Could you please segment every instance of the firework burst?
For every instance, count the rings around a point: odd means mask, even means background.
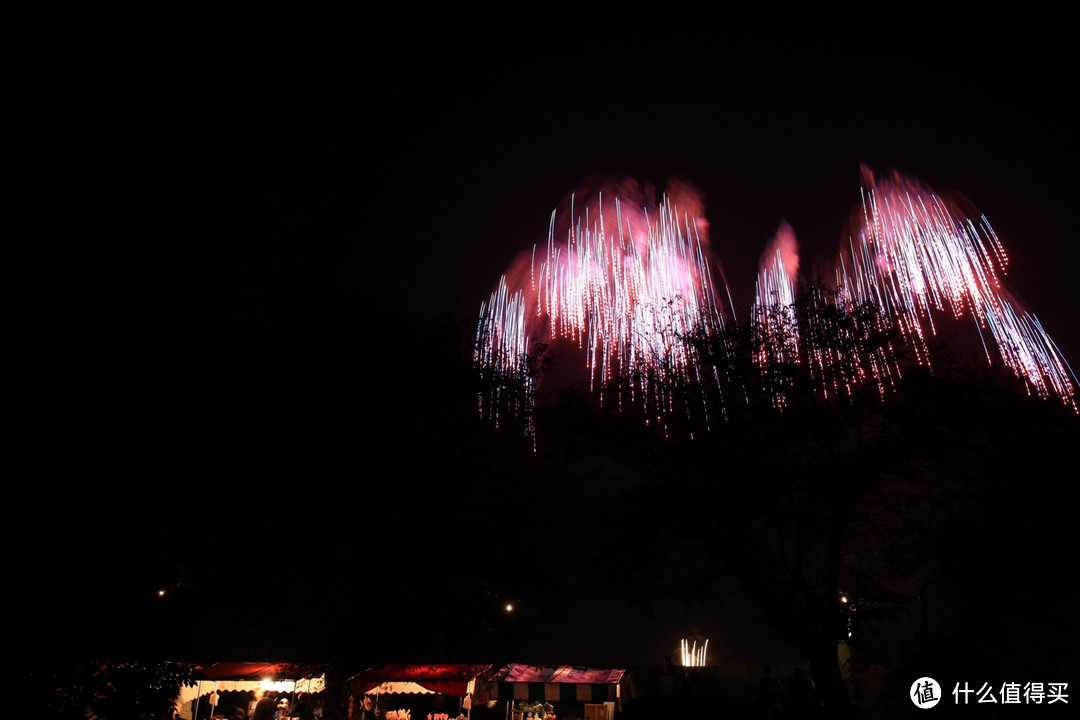
[[[695,192],[675,184],[658,204],[649,203],[643,191],[632,183],[607,184],[583,199],[571,195],[568,213],[553,212],[547,241],[522,254],[481,309],[475,359],[485,377],[489,395],[482,400],[483,413],[492,413],[492,402],[507,392],[506,381],[528,356],[530,345],[570,339],[583,351],[592,388],[617,386],[616,402],[640,402],[652,417],[662,420],[675,408],[677,389],[699,381],[703,371],[699,356],[685,338],[694,332],[722,329],[724,314],[714,268],[709,259],[707,228]]]
[[[686,183],[673,183],[656,204],[636,182],[610,179],[583,196],[573,195],[551,217],[547,240],[522,253],[481,308],[474,359],[484,381],[480,412],[497,422],[507,414],[524,422],[525,432],[535,438],[532,403],[538,350],[557,340],[572,340],[583,352],[591,388],[621,404],[632,401],[645,410],[645,417],[667,429],[669,420],[682,413],[707,428],[711,417],[704,387],[722,391],[724,373],[689,340],[721,336],[731,316],[730,292],[710,251],[708,227],[698,193]],[[1039,396],[1059,398],[1076,411],[1074,376],[1065,360],[1037,320],[1001,285],[1009,258],[986,218],[956,201],[948,201],[916,181],[898,175],[877,179],[864,167],[862,196],[836,264],[834,293],[812,292],[810,319],[796,317],[799,258],[794,230],[784,223],[761,260],[751,316],[759,338],[754,355],[773,405],[783,409],[788,388],[775,367],[806,363],[820,393],[842,395],[870,379],[884,392],[895,385],[901,369],[893,346],[867,342],[868,338],[896,334],[920,363],[930,366],[927,338],[936,333],[935,315],[973,318],[990,362],[1002,361]],[[827,313],[843,319],[828,329],[820,324]]]
[[[906,342],[924,364],[931,364],[925,340],[936,332],[935,315],[972,318],[982,340],[988,363],[1001,362],[1023,380],[1030,391],[1042,397],[1057,397],[1076,411],[1075,378],[1068,363],[1037,320],[1002,284],[1009,261],[1005,249],[985,216],[958,200],[946,200],[924,185],[894,172],[886,178],[876,178],[864,167],[862,204],[854,213],[853,232],[837,263],[837,286],[851,301],[876,303],[902,333]]]

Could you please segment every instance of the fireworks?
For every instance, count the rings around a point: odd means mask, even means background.
[[[695,195],[676,188],[658,205],[632,201],[633,186],[605,187],[584,201],[579,214],[569,223],[553,212],[547,243],[526,253],[500,281],[489,302],[481,310],[475,357],[491,394],[481,400],[482,411],[497,418],[504,393],[514,392],[507,381],[528,359],[530,343],[572,340],[584,351],[590,380],[594,389],[618,379],[634,378],[617,401],[639,401],[660,420],[675,408],[674,389],[699,380],[703,364],[685,337],[696,331],[710,332],[723,327],[723,307],[707,252],[707,232],[702,215],[680,211],[680,198],[696,209]]]
[[[796,294],[796,281],[799,263],[795,234],[790,225],[783,223],[769,248],[761,258],[752,313],[753,320],[762,333],[762,341],[756,349],[755,359],[765,376],[765,382],[771,389],[769,395],[775,407],[783,407],[786,403],[783,377],[770,371],[790,362],[798,362],[799,331],[794,309]]]
[[[863,205],[855,212],[855,232],[837,264],[837,286],[854,301],[875,301],[902,332],[908,344],[927,365],[930,361],[924,340],[935,332],[934,313],[973,318],[983,341],[988,362],[1001,361],[1028,385],[1031,391],[1043,397],[1058,397],[1076,411],[1074,376],[1064,357],[1033,315],[1003,287],[1002,278],[1008,265],[1008,256],[986,217],[969,212],[957,201],[947,201],[922,184],[894,173],[890,178],[876,179],[864,168]],[[993,348],[985,340],[987,330],[993,341]]]
[[[568,199],[569,207],[552,213],[547,240],[521,255],[481,309],[474,358],[487,387],[480,411],[498,422],[504,412],[524,421],[527,434],[533,432],[532,399],[537,348],[556,340],[572,340],[583,352],[592,389],[617,388],[617,402],[638,402],[648,420],[666,424],[676,414],[692,414],[709,426],[709,404],[700,390],[709,383],[719,389],[723,375],[688,338],[717,337],[731,318],[730,294],[709,248],[708,227],[698,195],[685,183],[671,186],[657,205],[633,182],[609,181],[593,193]],[[814,296],[813,301],[843,313],[842,333],[800,323],[795,313],[799,259],[794,229],[784,224],[761,260],[752,317],[763,340],[754,352],[773,404],[782,409],[786,401],[784,382],[771,370],[786,363],[806,363],[821,393],[847,393],[858,383],[873,379],[884,393],[901,373],[893,348],[861,344],[873,333],[895,331],[920,363],[930,364],[926,340],[936,332],[935,315],[973,318],[990,363],[1000,360],[1040,396],[1059,398],[1076,411],[1074,377],[1065,359],[1034,317],[1001,285],[1009,258],[986,218],[899,174],[877,179],[865,168],[862,196],[835,268],[835,297]],[[859,307],[879,308],[873,316],[859,315]]]
[[[685,667],[702,667],[707,666],[707,656],[708,640],[707,638],[699,648],[697,640],[691,641],[687,639],[682,639],[680,643],[680,650],[681,664]]]

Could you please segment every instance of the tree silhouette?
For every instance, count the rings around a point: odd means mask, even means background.
[[[1065,572],[1054,575],[1043,547],[1061,547],[1069,524],[1050,495],[1064,490],[1052,471],[1078,439],[1077,416],[1065,406],[1030,395],[1022,382],[1005,368],[954,363],[947,349],[937,349],[934,370],[903,353],[890,321],[871,304],[844,307],[819,285],[800,295],[792,306],[760,309],[756,315],[723,331],[686,336],[708,370],[690,381],[677,375],[657,394],[666,404],[626,402],[628,377],[618,378],[595,394],[575,394],[574,443],[591,445],[645,482],[628,484],[614,501],[621,527],[635,528],[621,540],[639,561],[632,574],[642,594],[657,593],[655,579],[663,575],[666,591],[696,594],[728,573],[736,577],[766,615],[809,660],[812,676],[830,717],[844,717],[871,705],[877,692],[901,698],[916,673],[980,673],[1006,682],[1009,671],[1061,668],[1069,653],[1051,629],[1053,622],[1075,624],[1066,611],[1076,599]],[[1038,614],[1018,623],[1011,608],[989,600],[1008,596],[1025,607],[1036,592],[991,572],[995,557],[1021,566],[1031,556],[1044,604]],[[843,668],[837,656],[841,641],[850,648],[851,662]]]

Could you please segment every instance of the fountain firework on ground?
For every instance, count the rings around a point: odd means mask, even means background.
[[[687,340],[722,334],[733,313],[729,290],[710,251],[707,224],[699,194],[685,182],[672,182],[658,205],[636,182],[609,179],[584,196],[570,195],[561,210],[552,213],[547,242],[520,254],[481,309],[474,357],[487,389],[480,399],[480,412],[498,423],[504,413],[525,421],[526,433],[533,434],[532,406],[537,357],[548,342],[570,338],[584,351],[592,389],[615,385],[618,402],[638,402],[647,416],[663,423],[671,413],[692,413],[708,427],[708,402],[695,402],[685,391],[711,382],[719,390],[722,372]],[[883,392],[893,385],[901,370],[890,347],[858,347],[873,332],[895,331],[921,364],[930,365],[926,339],[936,333],[935,312],[974,319],[989,362],[1002,361],[1039,396],[1059,398],[1076,411],[1072,371],[1041,325],[1001,284],[1008,257],[986,218],[959,202],[946,200],[921,184],[897,174],[877,179],[864,167],[862,195],[836,263],[834,296],[816,295],[814,301],[850,316],[841,341],[823,342],[813,327],[801,328],[794,316],[800,263],[794,230],[784,223],[761,260],[751,318],[764,340],[755,355],[774,405],[782,408],[786,401],[784,382],[769,380],[770,369],[780,364],[807,362],[821,393],[847,393],[857,383],[873,379]],[[879,309],[871,317],[858,311],[867,305]]]
[[[680,650],[681,664],[685,667],[703,667],[707,666],[707,655],[708,642],[707,638],[699,648],[697,640],[691,641],[682,638],[680,645]]]

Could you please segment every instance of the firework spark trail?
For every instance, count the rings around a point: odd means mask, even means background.
[[[1042,397],[1059,397],[1076,410],[1073,380],[1075,376],[1062,354],[1044,330],[1036,317],[1025,310],[1017,308],[1015,303],[1004,292],[999,299],[999,311],[988,315],[985,320],[993,336],[1004,364],[1026,381],[1035,393]]]
[[[706,366],[687,337],[700,330],[710,335],[725,330],[721,289],[731,298],[725,283],[715,281],[703,209],[695,192],[683,184],[668,190],[661,205],[652,204],[631,181],[609,181],[575,213],[571,195],[568,213],[552,212],[547,241],[520,256],[482,307],[474,359],[487,373],[493,389],[480,403],[500,403],[508,412],[531,412],[532,375],[526,378],[525,390],[512,390],[507,381],[527,371],[530,343],[568,339],[583,349],[593,390],[615,380],[619,401],[640,402],[648,416],[664,424],[671,412],[690,412],[685,388],[708,381],[723,395],[719,368]],[[752,316],[768,342],[756,357],[775,406],[785,406],[783,377],[769,375],[779,364],[808,362],[819,392],[845,394],[869,378],[885,393],[901,374],[894,346],[875,347],[866,339],[896,330],[917,361],[930,367],[927,339],[936,334],[935,313],[973,317],[990,363],[999,359],[1041,397],[1058,397],[1076,412],[1075,375],[1040,323],[1001,287],[1009,258],[986,218],[898,173],[877,179],[864,167],[862,197],[835,268],[837,296],[810,298],[817,309],[804,327],[794,315],[799,257],[794,231],[784,223],[760,264]],[[823,324],[822,311],[837,310],[848,318],[840,332]],[[863,305],[879,309],[873,318],[858,313]],[[709,417],[703,396],[700,412]]]
[[[617,374],[646,366],[655,374],[656,388],[662,388],[668,373],[684,373],[696,370],[688,349],[678,338],[703,322],[713,324],[720,318],[711,277],[699,239],[690,235],[676,220],[677,210],[671,205],[661,206],[656,224],[649,223],[648,210],[643,210],[645,225],[635,221],[618,198],[613,205],[618,231],[609,234],[601,196],[599,218],[574,225],[565,245],[557,245],[553,236],[549,238],[546,261],[540,273],[538,311],[547,318],[549,338],[570,338],[586,349],[591,381],[595,384],[611,380]],[[646,392],[653,378],[644,377],[638,390]]]
[[[926,337],[936,334],[934,312],[947,312],[957,319],[970,314],[981,334],[988,329],[996,344],[996,357],[1026,383],[1031,391],[1043,397],[1057,396],[1076,410],[1074,376],[1063,356],[1035,318],[1004,290],[1001,279],[1008,265],[1008,256],[985,216],[974,217],[956,202],[949,202],[922,184],[894,173],[888,178],[874,178],[864,167],[863,201],[848,254],[838,261],[837,285],[857,302],[872,301],[880,305],[900,329],[920,360],[928,364]],[[995,361],[995,352],[986,351],[989,363]]]
[[[761,258],[755,290],[755,300],[752,310],[753,320],[762,331],[764,340],[757,349],[756,360],[765,377],[774,406],[781,408],[786,405],[786,395],[780,373],[770,376],[770,372],[786,363],[799,363],[799,338],[794,309],[796,294],[796,283],[799,266],[798,246],[794,231],[788,223],[782,223],[769,247]]]
[[[532,419],[530,409],[533,391],[532,378],[523,364],[529,353],[529,339],[524,330],[526,309],[521,291],[511,292],[503,275],[490,301],[481,310],[482,315],[489,317],[491,322],[479,326],[474,359],[487,378],[490,396],[481,398],[480,405],[481,415],[490,417],[498,427],[502,410],[505,406],[513,417],[523,417],[526,422],[527,432],[531,434]],[[521,393],[510,393],[510,387],[516,384],[513,380],[525,383]]]
[[[679,212],[677,191],[656,207],[629,204],[618,192],[609,200],[601,190],[560,232],[554,213],[545,247],[534,247],[528,255],[527,282],[517,271],[514,291],[506,275],[482,310],[475,358],[481,367],[496,363],[502,371],[512,366],[515,358],[527,353],[529,339],[548,342],[558,339],[571,340],[586,352],[586,363],[593,388],[618,379],[632,400],[643,400],[660,420],[672,409],[671,387],[700,380],[701,364],[684,337],[701,328],[723,328],[722,307],[706,251],[707,241],[700,216]]]

